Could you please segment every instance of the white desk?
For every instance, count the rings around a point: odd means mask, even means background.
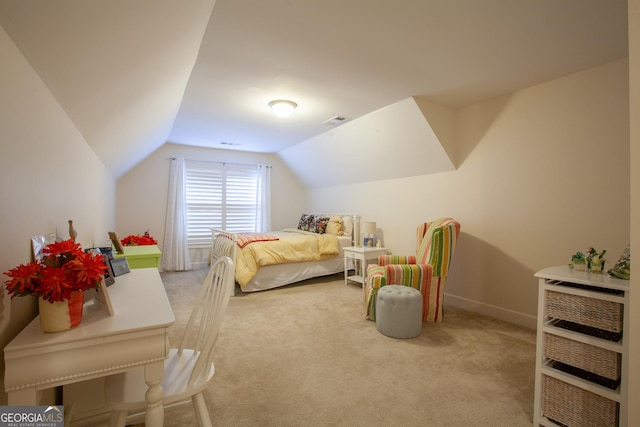
[[[145,381],[149,388],[146,396],[148,407],[144,420],[147,426],[162,426],[164,417],[162,402],[163,391],[160,385],[164,374],[164,361],[169,351],[168,328],[175,320],[157,268],[133,269],[130,273],[116,277],[116,283],[108,288],[109,293],[114,309],[114,316],[110,317],[102,307],[92,302],[85,304],[82,323],[74,329],[57,333],[43,333],[37,317],[5,347],[5,389],[8,394],[8,405],[38,405],[38,393],[43,389],[110,375],[141,365],[145,365]]]

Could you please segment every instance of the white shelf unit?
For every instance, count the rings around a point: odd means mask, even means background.
[[[576,426],[589,425],[602,415],[608,425],[627,427],[628,397],[628,339],[625,335],[629,323],[629,281],[613,278],[604,273],[574,271],[567,265],[545,268],[535,274],[539,281],[534,410],[534,426],[556,427],[562,425]],[[550,352],[549,340],[567,344],[568,349],[587,348],[598,353],[614,356],[607,369],[619,362],[619,383],[595,374],[583,366],[576,366],[547,357]],[[619,318],[620,330],[614,331],[607,327],[599,329],[579,320],[593,318],[597,322],[601,314],[603,318]],[[555,407],[557,394],[546,390],[545,383],[550,384],[549,388],[569,389],[572,394],[560,394],[558,401],[566,399],[567,411],[558,411],[546,408]],[[565,313],[555,300],[556,296],[569,302]],[[568,401],[574,393],[585,398]],[[603,412],[594,414],[594,407],[605,408]],[[579,303],[585,301],[597,304],[586,306]],[[579,357],[572,353],[568,358],[574,360]],[[602,313],[598,312],[599,303],[604,309]],[[575,307],[570,304],[572,297],[576,302]],[[559,414],[555,420],[549,413]],[[598,405],[587,404],[590,399]],[[593,365],[592,360],[587,360],[587,364]]]

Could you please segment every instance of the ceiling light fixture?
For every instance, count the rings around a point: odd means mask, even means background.
[[[274,100],[268,103],[269,106],[274,112],[278,117],[285,118],[289,116],[294,110],[298,106],[295,102],[288,100]]]

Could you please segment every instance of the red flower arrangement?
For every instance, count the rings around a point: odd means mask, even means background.
[[[126,237],[121,240],[121,244],[124,246],[137,246],[156,245],[157,241],[149,235],[148,230],[143,236],[137,235],[130,235]]]
[[[40,261],[34,261],[3,273],[11,278],[4,283],[11,297],[31,295],[38,296],[50,302],[69,300],[72,292],[80,290],[84,291],[96,287],[100,284],[104,273],[107,269],[102,255],[85,253],[78,244],[71,240],[65,240],[47,245],[43,250],[44,255]]]

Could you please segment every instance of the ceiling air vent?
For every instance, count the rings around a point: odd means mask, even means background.
[[[336,126],[351,120],[343,116],[335,116],[323,122],[323,124],[332,126]]]

